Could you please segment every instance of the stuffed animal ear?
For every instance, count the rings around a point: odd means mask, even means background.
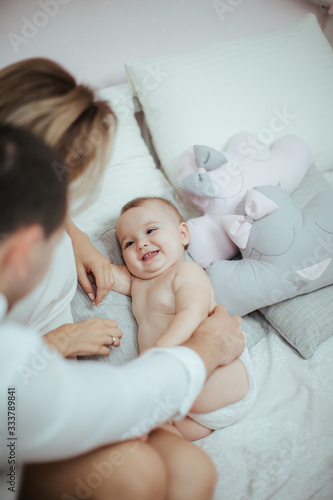
[[[223,153],[207,146],[201,145],[194,145],[193,147],[195,155],[196,162],[198,167],[202,167],[208,170],[213,170],[221,166],[227,162],[227,159]]]
[[[250,189],[246,191],[245,202],[245,215],[255,220],[257,220],[273,212],[278,209],[278,205],[271,199],[259,191],[255,189]]]
[[[202,197],[214,197],[215,191],[214,193],[214,188],[210,178],[207,174],[201,173],[192,173],[179,183],[179,187],[184,191],[191,194]]]
[[[278,205],[272,200],[257,190],[255,189],[250,189],[246,192],[244,208],[244,215],[226,215],[221,218],[222,225],[233,242],[241,249],[245,249],[247,245],[249,238],[253,222],[262,218],[272,213],[278,209]]]

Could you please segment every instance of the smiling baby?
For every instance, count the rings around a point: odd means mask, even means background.
[[[112,265],[114,291],[131,296],[133,313],[138,325],[138,341],[140,352],[153,347],[169,347],[183,344],[192,334],[197,327],[210,313],[216,305],[213,288],[204,270],[198,264],[184,259],[184,252],[190,240],[189,228],[175,206],[164,198],[138,198],[124,205],[117,223],[117,236],[120,244],[125,265]],[[220,367],[211,375],[193,406],[189,415],[182,421],[173,423],[186,438],[193,440],[203,437],[215,429],[231,425],[247,413],[254,403],[256,395],[250,357],[246,348],[241,357],[229,365]]]

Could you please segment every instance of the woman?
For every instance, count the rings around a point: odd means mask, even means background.
[[[78,85],[71,75],[56,63],[45,59],[31,59],[16,63],[0,71],[0,120],[28,129],[43,139],[60,153],[64,165],[54,165],[61,183],[61,169],[68,169],[70,178],[71,199],[87,192],[91,195],[96,187],[108,159],[116,128],[116,118],[107,103],[97,99],[92,91],[86,86]],[[119,463],[119,457],[125,457],[124,465],[115,468],[114,472],[104,476],[103,484],[89,496],[95,499],[171,499],[190,498],[199,500],[211,498],[216,478],[214,468],[209,458],[202,450],[181,438],[178,434],[158,429],[141,439],[146,442],[135,441],[104,448],[65,461],[27,466],[19,499],[41,498],[46,499],[72,497],[61,493],[68,491],[75,492],[78,479],[90,477],[96,464],[102,468],[112,454]],[[30,325],[44,334],[48,343],[54,346],[65,356],[94,353],[108,355],[110,345],[119,345],[121,334],[114,320],[89,320],[71,325],[70,302],[76,290],[76,269],[79,281],[95,305],[101,302],[110,289],[110,263],[94,247],[86,236],[68,219],[66,234],[56,250],[50,271],[45,278],[10,314],[11,318]],[[88,276],[90,272],[94,275],[97,287],[96,297]],[[100,415],[104,420],[108,415]],[[65,335],[67,342],[62,342]]]
[[[63,160],[63,165],[54,164],[60,183],[63,168],[68,170],[71,186],[71,198],[81,198],[81,204],[92,198],[98,182],[109,158],[117,121],[107,102],[97,99],[93,91],[86,86],[77,84],[74,78],[58,64],[46,59],[31,59],[16,63],[0,70],[0,120],[28,129],[43,139],[60,153]],[[88,295],[96,306],[101,302],[110,290],[110,262],[93,245],[85,234],[78,229],[72,221],[67,220],[67,232],[56,251],[50,271],[42,283],[26,298],[17,305],[10,314],[10,318],[31,326],[46,335],[46,341],[67,357],[76,355],[93,354],[108,355],[110,351],[107,345],[119,346],[119,333],[115,321],[95,319],[74,324],[70,308],[70,303],[77,287],[77,278]],[[88,275],[89,271],[94,275],[97,287],[96,296]]]

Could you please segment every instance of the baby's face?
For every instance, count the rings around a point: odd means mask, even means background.
[[[120,216],[117,225],[117,234],[122,250],[124,260],[128,269],[132,275],[142,279],[151,279],[161,274],[182,259],[184,254],[184,247],[189,243],[189,232],[186,223],[180,223],[176,216],[169,207],[157,200],[149,200],[139,207],[130,209]]]

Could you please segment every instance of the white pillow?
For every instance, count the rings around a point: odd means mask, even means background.
[[[154,161],[142,137],[140,129],[134,115],[135,110],[132,91],[129,84],[125,83],[99,91],[100,97],[109,101],[118,118],[118,128],[114,151],[110,162],[105,171],[97,198],[87,209],[73,218],[78,227],[92,237],[101,235],[118,217],[121,207],[134,197],[150,195],[161,196],[170,186],[161,171],[157,169]]]
[[[315,162],[320,170],[325,171],[333,167],[333,101],[332,97],[333,81],[333,60],[332,49],[322,32],[314,15],[309,14],[300,21],[289,25],[278,31],[246,39],[219,43],[205,47],[192,53],[140,62],[131,62],[126,65],[128,76],[141,103],[154,144],[163,168],[172,184],[176,184],[176,168],[177,160],[183,151],[194,144],[204,144],[222,150],[230,138],[240,131],[246,130],[257,135],[268,145],[284,134],[295,133],[304,139],[312,149]]]
[[[115,143],[114,151],[110,162],[107,169],[138,157],[144,157],[153,169],[155,167],[155,163],[149,152],[148,148],[142,137],[141,132],[135,117],[135,108],[132,89],[129,83],[126,83],[114,86],[98,91],[99,97],[109,102],[118,119],[118,128]]]

